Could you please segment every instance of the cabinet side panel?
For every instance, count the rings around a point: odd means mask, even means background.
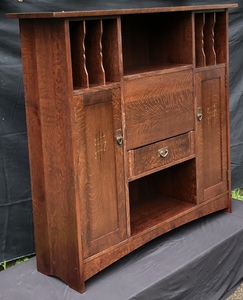
[[[49,245],[49,240],[47,213],[47,207],[45,191],[45,183],[43,165],[42,133],[41,131],[40,116],[40,107],[38,90],[37,65],[36,66],[35,32],[33,22],[26,20],[20,20],[20,30],[23,73],[24,79],[25,99],[26,117],[28,137],[28,143],[30,166],[32,197],[32,202],[34,217],[35,240],[38,269],[42,272],[47,274],[50,273],[50,254],[48,249]]]
[[[77,195],[76,191],[74,146],[73,139],[72,126],[74,118],[72,104],[71,61],[67,58],[70,54],[69,33],[66,22],[62,20],[35,20],[29,22],[23,21],[21,31],[23,44],[34,43],[34,48],[27,49],[26,57],[23,61],[24,66],[25,80],[28,131],[30,150],[33,199],[35,220],[38,269],[43,272],[60,278],[73,288],[79,291],[85,290],[81,278],[80,239],[77,232],[78,230],[76,212]],[[48,268],[44,268],[42,257],[48,257]],[[29,57],[31,51],[35,51],[34,60]],[[34,72],[32,79],[28,74],[33,67]],[[28,27],[33,28],[31,37],[28,33]],[[32,123],[38,124],[32,129]],[[43,221],[41,215],[46,215]],[[67,266],[63,261],[69,261]],[[42,188],[42,195],[39,193]]]

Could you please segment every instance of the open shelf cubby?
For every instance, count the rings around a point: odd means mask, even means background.
[[[118,82],[120,79],[120,73],[118,49],[118,32],[117,19],[92,19],[88,20],[70,21],[70,33],[71,55],[72,66],[73,84],[74,89],[79,89],[105,85],[111,82]]]
[[[225,12],[210,12],[206,13],[195,13],[195,35],[196,57],[196,67],[203,67],[210,66],[223,63],[226,63],[227,58],[226,57],[227,50],[226,47],[227,44],[226,39],[226,16]]]
[[[131,15],[125,15],[121,17],[122,31],[123,64],[124,70],[124,75],[128,75],[161,69],[173,67],[177,65],[183,65],[192,64],[192,15],[189,13],[166,13]],[[181,51],[182,49],[186,49],[186,51]]]
[[[152,227],[159,225],[174,218],[184,212],[192,208],[196,205],[196,176],[195,159],[192,159],[174,166],[130,182],[129,185],[130,209],[131,232],[133,236],[142,232],[148,230]]]

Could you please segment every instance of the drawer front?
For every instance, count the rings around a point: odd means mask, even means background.
[[[190,132],[185,134],[156,143],[133,150],[128,151],[129,163],[129,170],[130,178],[134,176],[141,175],[147,172],[154,171],[170,166],[193,157],[195,155],[194,146],[194,132]]]
[[[190,131],[194,129],[194,109],[193,86],[193,81],[192,70],[187,70],[178,72],[151,76],[129,80],[124,82],[124,96],[125,104],[127,149],[131,149],[172,137]]]

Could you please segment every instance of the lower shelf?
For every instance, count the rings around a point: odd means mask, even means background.
[[[161,197],[155,198],[150,204],[140,203],[140,204],[136,211],[136,205],[133,206],[131,219],[132,225],[132,235],[120,243],[95,255],[84,260],[83,270],[84,272],[84,280],[88,279],[122,257],[157,237],[178,227],[199,218],[223,209],[229,212],[231,211],[230,197],[228,192],[227,192],[211,200],[198,204],[189,203],[184,201],[177,200],[174,198],[164,198],[163,202]],[[149,223],[148,219],[153,220]],[[161,217],[161,212],[163,213]]]
[[[185,212],[195,206],[195,204],[190,203],[167,197],[162,198],[158,197],[150,201],[144,201],[143,203],[139,203],[133,206],[131,210],[131,232],[133,236],[143,231],[145,231],[159,224],[169,221],[180,214]]]
[[[197,204],[196,189],[196,176],[195,159],[191,159],[184,162],[140,178],[133,181],[129,182],[130,217],[131,233],[132,236],[136,235],[147,230],[149,231],[155,226],[161,226],[179,216],[184,214],[185,222],[187,222],[186,211],[192,209]]]

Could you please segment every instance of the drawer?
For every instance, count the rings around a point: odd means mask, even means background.
[[[190,133],[183,134],[176,137],[172,138],[156,143],[133,150],[128,151],[129,167],[129,171],[130,179],[134,176],[140,175],[153,172],[173,165],[191,158],[195,156],[194,145],[194,132],[188,132]]]
[[[189,70],[143,77],[124,81],[124,88],[125,111],[126,127],[126,135],[127,149],[131,149],[136,148],[181,134],[190,131],[194,129],[194,109],[193,82],[192,69]]]

